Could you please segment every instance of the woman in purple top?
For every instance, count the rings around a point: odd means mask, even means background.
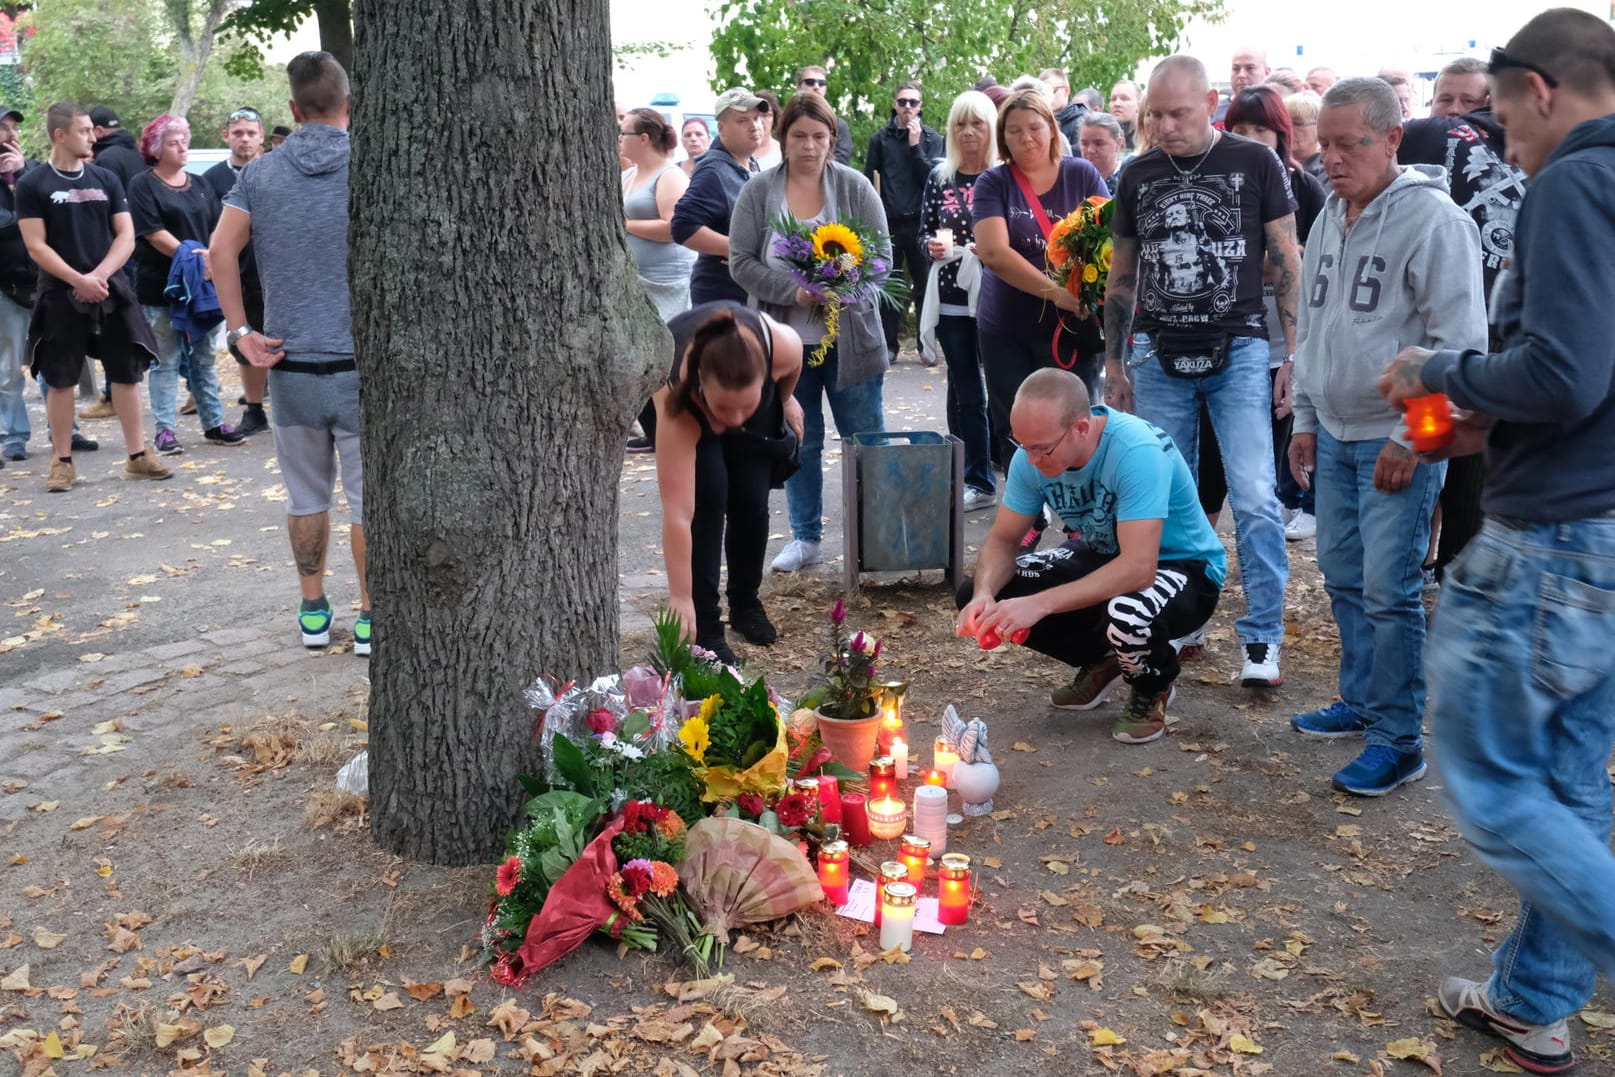
[[[986,377],[994,438],[994,462],[1006,470],[1014,448],[1008,442],[1010,408],[1020,383],[1035,370],[1056,365],[1072,370],[1083,379],[1095,404],[1102,401],[1103,346],[1094,312],[1082,312],[1078,300],[1048,276],[1045,266],[1046,232],[1022,190],[1031,189],[1050,227],[1091,196],[1109,197],[1105,182],[1091,163],[1080,158],[1059,156],[1058,129],[1045,95],[1033,89],[1011,94],[1000,107],[996,132],[1001,164],[984,172],[976,182],[973,209],[976,252],[984,267],[977,310],[979,356]]]

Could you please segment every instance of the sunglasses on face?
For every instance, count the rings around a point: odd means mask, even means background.
[[[1491,51],[1487,73],[1494,76],[1507,69],[1517,69],[1537,73],[1550,88],[1556,88],[1559,84],[1557,79],[1539,65],[1509,56],[1503,48],[1499,47]]]
[[[896,105],[900,107],[911,107],[918,108],[921,104],[921,100],[916,98],[905,98],[896,98]]]
[[[827,87],[827,79],[804,78],[798,81],[800,86],[816,87],[823,88]]]

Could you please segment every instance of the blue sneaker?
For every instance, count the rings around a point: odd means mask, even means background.
[[[330,631],[334,616],[329,604],[322,599],[323,609],[308,609],[306,600],[300,610],[298,619],[303,645],[309,648],[318,648],[327,647],[330,642]]]
[[[1335,789],[1359,796],[1374,797],[1386,795],[1401,785],[1422,779],[1428,770],[1420,752],[1400,753],[1382,745],[1367,745],[1355,761],[1333,775],[1332,784]]]
[[[371,654],[372,628],[370,614],[362,611],[354,625],[354,643],[353,652],[356,656],[367,657]]]
[[[1362,735],[1370,724],[1342,701],[1337,701],[1325,707],[1294,716],[1291,721],[1294,730],[1310,737],[1332,739]]]

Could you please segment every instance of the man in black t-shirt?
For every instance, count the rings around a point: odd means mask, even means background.
[[[46,485],[48,492],[66,492],[77,479],[71,456],[74,391],[87,354],[102,360],[129,455],[125,473],[133,478],[166,479],[172,474],[145,448],[139,386],[147,366],[156,356],[155,341],[124,275],[119,272],[134,248],[134,229],[122,184],[114,174],[91,163],[92,123],[79,105],[63,102],[50,106],[46,126],[52,149],[47,165],[24,176],[15,189],[18,224],[30,256],[40,269],[39,293],[29,327],[28,354],[33,373],[45,380],[54,457]]]
[[[211,167],[203,176],[220,201],[230,194],[241,171],[264,151],[264,127],[260,112],[250,107],[242,107],[231,113],[221,133],[231,150],[231,157]],[[248,363],[235,345],[228,345],[237,362],[243,388],[242,400],[245,410],[234,430],[247,436],[270,429],[263,407],[267,383],[267,371]],[[241,284],[248,323],[255,326],[264,325],[264,297],[250,240],[240,259]]]
[[[1226,471],[1248,613],[1235,624],[1245,655],[1241,682],[1249,688],[1282,684],[1279,658],[1288,567],[1276,488],[1271,418],[1288,414],[1291,372],[1289,358],[1270,381],[1263,273],[1270,270],[1287,355],[1293,357],[1300,267],[1293,198],[1286,170],[1266,145],[1212,128],[1217,97],[1199,60],[1178,55],[1160,63],[1150,84],[1147,106],[1157,148],[1133,160],[1119,176],[1113,225],[1114,252],[1104,308],[1107,404],[1136,411],[1167,434],[1197,472],[1199,415],[1203,405],[1211,417]],[[1132,377],[1124,359],[1133,344]]]

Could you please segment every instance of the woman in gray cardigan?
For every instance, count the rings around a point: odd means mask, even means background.
[[[772,226],[784,213],[809,224],[848,220],[882,235],[878,255],[891,261],[886,217],[876,190],[861,173],[833,161],[836,116],[819,94],[798,94],[782,110],[777,134],[785,152],[782,163],[747,182],[738,196],[731,220],[729,265],[732,277],[748,294],[750,304],[797,331],[806,355],[826,334],[823,309],[770,252],[778,235]],[[826,397],[840,435],[884,431],[882,385],[889,358],[875,298],[841,310],[837,337],[820,366],[805,365],[793,392],[805,415],[800,469],[785,485],[792,538],[772,563],[773,571],[788,572],[822,562],[823,475],[821,462],[825,432],[822,397]]]

